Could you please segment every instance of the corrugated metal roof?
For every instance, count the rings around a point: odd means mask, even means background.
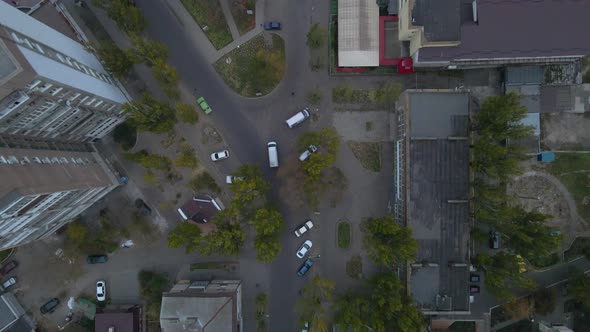
[[[379,8],[375,0],[338,0],[338,66],[343,67],[372,67],[379,66]]]
[[[540,66],[509,66],[505,72],[506,76],[505,81],[507,85],[535,84],[539,84],[543,83],[544,79],[544,69]]]

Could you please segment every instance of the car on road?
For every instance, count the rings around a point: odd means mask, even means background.
[[[299,277],[303,277],[313,265],[313,262],[309,257],[300,267],[297,272],[297,274]]]
[[[4,276],[6,275],[13,270],[18,266],[18,263],[14,260],[12,260],[4,264],[0,270],[0,275]]]
[[[5,290],[11,287],[17,283],[17,278],[15,277],[11,277],[2,283],[2,288]]]
[[[101,302],[105,301],[106,299],[106,282],[101,280],[97,282],[96,287],[96,296],[98,301]]]
[[[241,181],[245,178],[243,177],[228,175],[226,177],[226,182],[227,184],[231,184],[237,182],[237,181]]]
[[[42,314],[46,314],[54,312],[56,308],[60,303],[59,299],[58,298],[54,298],[46,302],[42,307],[41,305],[40,311]]]
[[[312,246],[312,241],[308,240],[306,240],[299,249],[296,254],[298,258],[303,258],[307,253]]]
[[[228,150],[223,150],[221,151],[215,152],[211,154],[211,160],[213,161],[217,161],[229,158],[229,154]]]
[[[87,258],[87,263],[89,264],[93,264],[106,263],[108,260],[108,256],[106,255],[89,255]]]
[[[271,168],[275,168],[279,166],[278,154],[278,150],[277,143],[273,141],[267,143],[268,156],[269,160],[269,167]]]
[[[137,199],[136,198],[135,203],[136,208],[140,210],[140,214],[144,216],[148,216],[151,215],[152,211],[150,207],[141,199]]]
[[[492,249],[499,249],[500,247],[500,235],[498,231],[490,231],[489,234],[489,248]]]
[[[479,283],[480,281],[480,276],[481,275],[472,273],[471,275],[470,273],[470,282],[475,283]]]
[[[293,128],[301,123],[306,120],[310,115],[309,110],[310,109],[306,108],[301,111],[293,115],[293,116],[286,120],[286,124],[287,124],[289,128]]]
[[[276,21],[270,21],[264,23],[264,29],[267,30],[281,30],[281,23]]]
[[[299,159],[302,162],[308,159],[313,153],[317,152],[317,147],[314,145],[309,145],[309,146],[304,152],[300,154]]]
[[[470,285],[470,294],[475,294],[480,293],[480,287],[476,285]]]
[[[314,226],[312,221],[311,220],[307,220],[304,224],[297,228],[294,233],[298,237],[305,233],[309,230]]]
[[[197,99],[197,103],[198,103],[200,108],[204,111],[205,114],[210,114],[212,111],[211,107],[209,106],[204,97],[203,98],[202,96]]]

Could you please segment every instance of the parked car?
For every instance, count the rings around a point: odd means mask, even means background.
[[[286,120],[286,122],[289,128],[292,128],[298,125],[308,118],[309,118],[310,114],[308,108],[306,108],[301,111],[293,115],[293,116]]]
[[[264,29],[267,30],[281,30],[281,23],[279,22],[274,21],[264,22]]]
[[[314,226],[312,221],[311,220],[307,220],[304,224],[297,228],[294,233],[295,233],[296,236],[299,237],[303,234],[309,230]]]
[[[226,183],[229,184],[236,183],[234,182],[240,181],[244,179],[244,177],[233,176],[231,175],[227,175],[226,178]]]
[[[317,147],[314,145],[309,145],[309,147],[299,156],[299,160],[303,162],[304,161],[308,159],[311,155],[317,151]]]
[[[498,231],[490,231],[489,236],[489,247],[492,249],[499,249],[500,247],[500,235]]]
[[[217,161],[229,158],[229,154],[228,150],[223,150],[221,151],[212,153],[211,156],[211,160],[213,161]]]
[[[14,260],[12,260],[4,264],[0,270],[0,275],[4,276],[6,275],[13,270],[18,266],[18,263]]]
[[[102,302],[106,300],[106,285],[105,281],[101,281],[98,281],[96,285],[96,296],[98,301]]]
[[[308,258],[300,267],[297,272],[297,275],[302,278],[313,265],[313,261],[312,260]]]
[[[204,97],[203,98],[202,96],[197,99],[197,103],[198,103],[200,108],[204,111],[205,114],[210,114],[212,111],[211,107],[209,106]]]
[[[470,285],[470,294],[476,294],[480,292],[480,287],[476,285]]]
[[[3,282],[2,284],[2,288],[5,290],[11,287],[16,284],[17,280],[17,278],[15,277],[10,277],[10,278]]]
[[[267,143],[268,154],[269,162],[269,167],[271,168],[275,168],[279,166],[278,154],[278,150],[277,143],[273,141]]]
[[[308,240],[306,240],[299,249],[296,254],[298,258],[303,258],[307,253],[312,246],[312,241]]]
[[[152,211],[150,207],[141,199],[136,199],[135,202],[135,207],[139,209],[141,214],[145,216],[151,215]]]
[[[108,256],[106,255],[89,255],[87,258],[87,263],[89,264],[93,264],[106,263],[108,260]]]
[[[475,283],[479,283],[480,281],[480,275],[478,274],[472,274],[474,273],[470,274],[470,282]]]
[[[41,305],[40,311],[42,314],[46,314],[54,312],[56,308],[60,303],[59,299],[58,298],[54,298],[46,302],[42,307]]]

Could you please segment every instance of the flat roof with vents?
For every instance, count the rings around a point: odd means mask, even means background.
[[[379,8],[375,0],[338,0],[338,66],[343,67],[374,67],[379,66]]]

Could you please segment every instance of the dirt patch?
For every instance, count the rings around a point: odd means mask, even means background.
[[[202,131],[202,144],[206,144],[210,142],[215,143],[222,143],[223,141],[222,137],[214,127],[209,125],[205,125]]]
[[[352,152],[355,157],[361,164],[364,168],[372,172],[381,172],[381,147],[380,143],[367,143],[351,142],[347,142],[348,147],[350,148]]]
[[[546,149],[553,150],[578,150],[590,148],[590,122],[590,114],[564,113],[544,113],[541,118],[542,126],[542,144]]]

